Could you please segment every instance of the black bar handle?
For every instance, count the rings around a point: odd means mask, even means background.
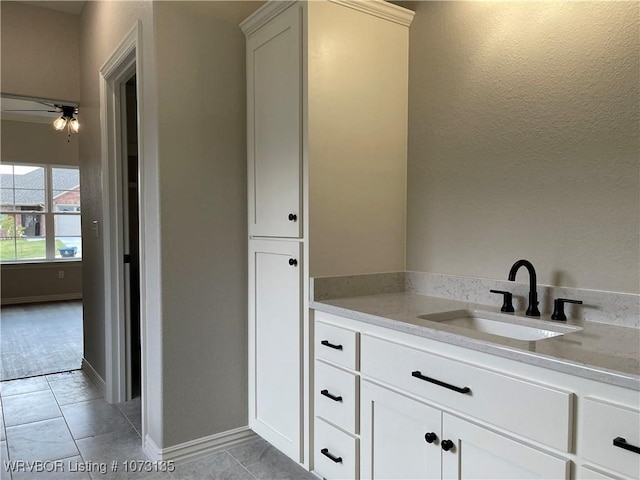
[[[325,389],[320,391],[321,395],[322,395],[334,401],[338,402],[342,402],[343,399],[342,396],[335,396],[328,392],[329,391]]]
[[[332,344],[327,340],[322,340],[321,343],[323,345],[333,349],[339,350],[343,350],[343,346],[341,345],[336,345]]]
[[[470,388],[466,387],[461,387],[463,388],[457,387],[452,385],[429,377],[422,375],[420,371],[413,371],[411,376],[437,385],[457,392],[462,394],[466,394],[471,392]]]
[[[327,457],[331,460],[336,463],[342,463],[342,457],[336,457],[330,453],[328,449],[327,448],[323,448],[321,451],[322,454]]]
[[[620,448],[639,454],[640,454],[640,447],[632,445],[627,443],[625,438],[620,437],[616,437],[613,441],[613,445]]]

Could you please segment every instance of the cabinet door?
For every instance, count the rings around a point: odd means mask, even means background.
[[[301,67],[301,9],[293,5],[248,38],[247,43],[248,121],[248,147],[249,235],[254,236],[279,237],[300,237],[301,231]]]
[[[443,413],[443,441],[450,440],[454,446],[447,451],[442,451],[442,476],[446,479],[496,479],[513,480],[542,478],[544,479],[569,479],[569,461],[552,455],[453,416]]]
[[[441,412],[426,405],[363,380],[361,390],[361,479],[439,479],[441,475],[441,452],[440,448]],[[433,434],[437,438],[428,443],[425,438],[425,434]]]
[[[251,240],[249,248],[249,400],[250,428],[296,461],[301,461],[301,366],[302,362],[301,345],[301,272],[300,243],[287,241]]]

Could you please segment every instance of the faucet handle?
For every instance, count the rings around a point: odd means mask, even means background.
[[[503,299],[503,304],[501,308],[502,313],[503,312],[514,312],[514,308],[512,302],[512,298],[513,296],[511,292],[499,290],[490,290],[491,293],[501,294],[504,296]]]
[[[554,300],[554,309],[553,313],[551,317],[552,320],[565,321],[567,320],[564,310],[564,304],[567,303],[582,304],[583,302],[579,300],[575,300],[562,298],[558,298]]]

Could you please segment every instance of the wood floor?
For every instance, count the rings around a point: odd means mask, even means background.
[[[81,365],[83,353],[82,322],[82,301],[66,301],[62,302],[2,306],[0,310],[0,381],[8,380],[69,371],[79,369]]]

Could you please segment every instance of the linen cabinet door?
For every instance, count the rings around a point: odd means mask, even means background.
[[[441,479],[441,456],[440,443],[441,417],[442,413],[438,410],[363,380],[361,388],[361,447],[360,466],[362,479]]]
[[[249,236],[300,238],[301,234],[301,89],[301,10],[298,5],[290,7],[250,36],[247,41],[248,141],[248,184]]]
[[[447,479],[489,479],[496,480],[547,479],[561,480],[569,478],[569,461],[552,455],[515,440],[496,433],[443,412],[442,465],[442,478]]]
[[[249,275],[249,400],[250,428],[297,462],[301,460],[301,367],[302,363],[301,332],[302,315],[301,306],[301,247],[298,242],[265,240],[250,240]]]

